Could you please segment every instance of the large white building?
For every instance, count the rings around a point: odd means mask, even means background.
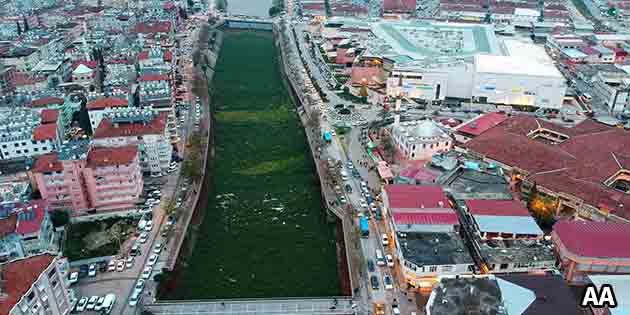
[[[359,59],[370,58],[379,61],[368,67],[381,68],[387,77],[386,84],[387,95],[391,97],[401,97],[441,102],[448,98],[509,105],[532,106],[544,108],[560,108],[566,89],[564,78],[544,50],[530,42],[520,39],[503,40],[496,37],[494,28],[490,25],[417,21],[395,21],[359,22],[349,19],[338,19],[326,25],[333,25],[338,28],[326,27],[324,31],[328,38],[352,37],[356,43],[353,48],[365,50]],[[365,65],[354,62],[353,72],[360,70],[367,71]],[[362,30],[349,34],[345,34],[356,28],[355,25],[362,25]],[[370,30],[367,36],[364,27]],[[329,44],[335,44],[333,39]]]
[[[69,268],[67,259],[54,256],[49,253],[11,261],[0,265],[0,301],[0,315],[23,315],[38,314],[61,315],[70,314],[77,300],[68,280]]]

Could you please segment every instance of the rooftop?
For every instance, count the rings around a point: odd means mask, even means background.
[[[545,63],[522,57],[510,56],[482,55],[480,54],[475,56],[475,68],[477,73],[508,74],[515,74],[519,75],[523,74],[532,76],[551,77],[562,77],[562,75],[559,71],[553,64]]]
[[[530,217],[529,211],[527,209],[520,201],[514,200],[484,200],[473,199],[464,201],[469,213],[473,215],[509,216],[517,216]]]
[[[47,124],[43,124],[33,129],[33,133],[32,136],[35,141],[53,140],[57,138],[57,124],[55,123],[51,123]]]
[[[596,285],[599,289],[605,284],[611,285],[614,292],[616,300],[618,304],[616,308],[609,308],[610,315],[624,315],[630,313],[630,275],[588,275],[588,276],[592,283]]]
[[[606,209],[619,217],[630,218],[630,196],[603,183],[622,169],[630,170],[630,155],[626,152],[630,144],[630,132],[623,129],[608,126],[588,118],[571,129],[529,116],[518,115],[511,117],[463,145],[467,149],[488,158],[524,171],[528,179],[550,190],[570,194],[595,207]],[[564,141],[548,141],[544,136],[549,134],[562,136]]]
[[[457,131],[463,133],[475,136],[479,135],[491,128],[501,123],[507,118],[505,114],[496,112],[492,112],[478,116],[474,119],[458,128]]]
[[[43,109],[41,112],[41,120],[42,124],[55,123],[57,122],[59,116],[59,112],[61,112],[57,109]]]
[[[91,149],[88,155],[87,160],[87,165],[90,167],[97,167],[121,165],[129,165],[136,159],[138,155],[138,151],[137,146],[122,146],[124,147],[108,148],[95,148]]]
[[[448,190],[453,196],[456,199],[466,200],[471,199],[492,199],[496,200],[503,199],[511,200],[513,197],[508,188],[508,184],[505,178],[501,175],[489,172],[490,171],[480,171],[469,169],[462,169],[464,170],[459,170],[448,184]]]
[[[567,250],[578,256],[587,257],[612,258],[630,258],[630,248],[624,240],[630,240],[630,225],[621,223],[586,221],[573,221],[563,220],[556,223],[553,227],[553,231],[558,237]]]
[[[528,263],[530,264],[542,262],[555,262],[555,257],[550,245],[545,244],[543,241],[517,240],[494,240],[478,241],[481,253],[485,260],[490,264],[515,263]]]
[[[504,299],[498,283],[494,278],[482,277],[484,278],[461,277],[456,278],[441,278],[439,283],[433,290],[431,294],[431,301],[426,305],[432,315],[462,315],[469,314],[506,315],[508,314],[503,303]]]
[[[429,119],[405,122],[401,122],[399,126],[393,128],[394,135],[404,137],[407,141],[412,143],[429,141],[444,140],[450,140],[450,136],[445,131],[441,129],[437,123]]]
[[[64,99],[56,97],[44,97],[46,98],[41,98],[31,101],[30,106],[33,107],[43,107],[54,104],[60,105],[64,103]]]
[[[453,209],[425,209],[427,210],[413,211],[395,211],[392,215],[395,225],[409,225],[407,224],[416,225],[459,225],[458,217]]]
[[[4,284],[3,293],[7,294],[0,305],[0,315],[8,315],[11,310],[15,305],[30,288],[38,278],[54,260],[54,256],[49,254],[40,254],[42,255],[32,256],[27,258],[16,260],[0,265],[0,270]]]
[[[424,233],[408,232],[404,238],[399,236],[399,240],[401,244],[401,248],[404,259],[418,266],[433,265],[473,264],[473,261],[462,239],[455,233]]]
[[[385,190],[388,200],[388,207],[391,209],[405,209],[438,208],[448,207],[448,200],[441,186],[433,185],[409,185],[396,184],[385,186]]]
[[[88,103],[87,106],[86,106],[88,110],[99,110],[107,108],[120,107],[127,107],[128,105],[128,101],[124,99],[112,97],[104,97],[106,98],[101,98]]]
[[[166,126],[168,113],[162,112],[158,115],[154,115],[150,120],[129,122],[114,123],[111,118],[105,118],[101,121],[94,134],[94,139],[113,137],[119,137],[136,136],[152,134],[163,134]]]
[[[527,289],[531,290],[535,293],[536,298],[525,310],[522,315],[554,315],[558,314],[569,315],[575,315],[584,314],[578,307],[577,300],[572,291],[567,285],[561,276],[544,274],[544,275],[523,274],[513,273],[495,276],[498,278]]]
[[[73,140],[75,141],[70,141],[63,144],[62,145],[58,153],[58,160],[82,160],[86,158],[88,151],[90,147],[90,140]]]

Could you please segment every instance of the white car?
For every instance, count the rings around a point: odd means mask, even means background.
[[[387,266],[390,267],[394,267],[394,261],[392,255],[388,254],[387,256],[386,254]]]
[[[400,312],[400,310],[397,305],[392,305],[392,312],[394,315],[398,315],[402,314]]]
[[[69,277],[69,280],[70,284],[74,284],[74,283],[78,282],[79,278],[79,273],[77,272],[72,272]]]
[[[152,267],[150,266],[146,266],[148,267],[145,267],[141,275],[141,278],[144,279],[149,279],[152,272]]]
[[[114,260],[110,260],[108,264],[108,268],[107,270],[108,272],[112,272],[115,271],[116,267],[116,261]]]
[[[382,234],[382,245],[384,246],[388,246],[389,242],[388,236],[386,234]]]
[[[152,229],[153,224],[152,221],[147,221],[146,225],[145,226],[145,231],[151,231]]]
[[[76,310],[77,312],[81,312],[85,311],[88,302],[88,298],[86,297],[82,297],[79,301],[76,306]]]
[[[96,311],[100,311],[102,309],[105,298],[104,296],[100,297],[99,297],[95,305],[94,310]]]
[[[155,254],[159,254],[161,252],[162,248],[162,244],[160,243],[156,243],[154,247],[154,250],[153,250]]]
[[[91,296],[88,301],[86,306],[86,310],[93,310],[95,308],[96,304],[97,301],[99,297],[97,296]]]
[[[393,285],[391,277],[387,275],[385,275],[383,279],[384,286],[386,290],[390,290],[393,289]]]
[[[129,256],[128,258],[127,256],[126,263],[126,268],[128,269],[132,267],[133,265],[134,258],[133,256]]]
[[[138,241],[142,244],[146,243],[148,239],[148,233],[146,232],[142,232],[139,237]]]
[[[88,276],[92,277],[96,276],[97,271],[96,268],[96,264],[91,264],[89,265]]]
[[[123,260],[119,260],[116,267],[116,271],[120,272],[124,271],[125,267],[125,262]]]
[[[134,287],[134,291],[136,291],[141,292],[144,288],[145,284],[145,280],[141,279],[139,279],[136,283]]]
[[[360,207],[363,208],[367,208],[368,205],[367,204],[364,198],[361,198],[360,201]]]
[[[140,292],[138,291],[134,291],[130,297],[129,301],[129,305],[132,306],[136,306],[140,298]]]
[[[147,265],[150,266],[154,266],[158,259],[158,255],[156,254],[152,254],[149,258],[147,262]]]

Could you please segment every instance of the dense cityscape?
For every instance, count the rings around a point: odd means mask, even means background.
[[[0,0],[0,315],[151,314],[565,315],[630,315],[630,187],[630,1],[617,0]]]

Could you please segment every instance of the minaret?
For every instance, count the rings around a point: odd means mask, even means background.
[[[88,61],[92,59],[93,58],[90,58],[89,50],[85,36],[86,38],[87,34],[87,22],[85,21],[83,21],[83,34],[82,43],[85,56],[85,60]]]

